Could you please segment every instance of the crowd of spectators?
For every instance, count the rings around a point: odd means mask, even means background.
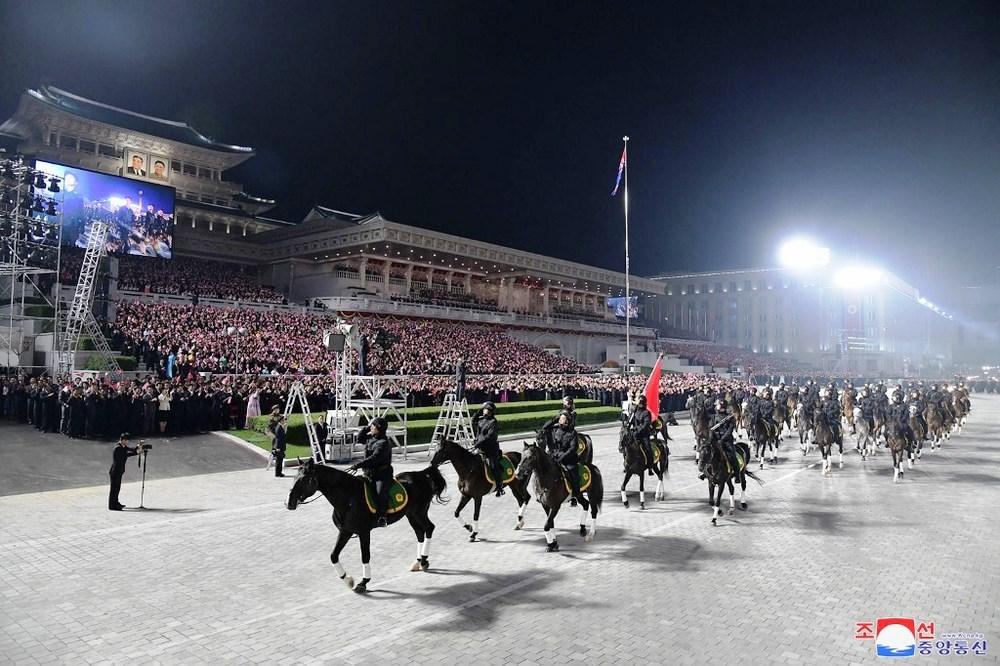
[[[396,302],[418,304],[426,304],[444,307],[453,307],[497,312],[501,310],[496,301],[486,300],[471,294],[452,292],[443,287],[434,289],[423,288],[411,290],[410,295],[391,295],[391,299]]]
[[[328,373],[335,364],[335,357],[322,346],[323,333],[336,327],[335,316],[294,312],[170,305],[140,301],[122,301],[119,305],[116,320],[108,329],[112,347],[135,356],[140,366],[170,377],[188,372],[245,373],[255,374],[297,372],[316,374]],[[392,318],[359,318],[357,322],[368,343],[364,369],[369,374],[452,374],[459,359],[464,357],[467,373],[486,374],[576,373],[592,369],[566,357],[554,356],[537,347],[511,338],[501,327],[422,319]],[[229,328],[247,332],[230,334]]]
[[[698,365],[729,368],[740,368],[747,372],[752,372],[754,376],[767,377],[778,377],[783,376],[788,379],[812,376],[816,371],[810,366],[778,354],[762,354],[743,349],[711,343],[707,343],[670,340],[657,340],[654,345],[656,351],[678,355],[688,360],[691,365]]]
[[[242,266],[226,262],[217,262],[174,255],[173,259],[163,259],[139,256],[127,255],[118,257],[118,289],[142,292],[148,294],[187,295],[235,301],[280,304],[288,302],[284,295],[270,287],[260,285],[251,271]],[[84,249],[63,247],[60,263],[61,283],[69,285],[76,284],[81,270]]]

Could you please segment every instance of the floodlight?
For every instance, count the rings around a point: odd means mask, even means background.
[[[838,288],[849,290],[862,290],[872,288],[882,283],[883,279],[883,274],[881,270],[870,266],[858,265],[848,265],[838,270],[833,277],[833,285]]]
[[[782,265],[793,270],[806,270],[820,268],[828,264],[830,257],[829,248],[822,247],[810,240],[803,238],[792,238],[785,242],[779,249],[779,260]]]
[[[360,351],[361,347],[361,335],[359,327],[357,325],[346,322],[339,322],[336,327],[336,331],[341,334],[344,335],[348,346],[355,350]]]

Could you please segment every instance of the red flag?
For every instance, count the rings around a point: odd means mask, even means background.
[[[646,384],[644,391],[647,409],[650,411],[652,420],[655,421],[659,416],[659,386],[662,370],[662,355],[659,355],[656,361]]]

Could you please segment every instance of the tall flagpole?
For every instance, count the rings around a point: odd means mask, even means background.
[[[628,187],[628,172],[627,149],[628,136],[623,136],[624,148],[623,152],[624,158],[624,206],[625,228],[625,290],[626,338],[625,361],[624,367],[626,375],[628,372],[630,357],[630,265],[629,244],[628,221],[629,202]]]

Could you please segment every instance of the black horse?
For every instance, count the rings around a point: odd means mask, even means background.
[[[470,534],[470,542],[476,542],[478,535],[478,524],[483,496],[493,491],[495,487],[494,483],[486,479],[483,457],[450,440],[442,440],[439,445],[431,461],[431,465],[436,467],[445,462],[451,462],[459,478],[458,487],[462,495],[460,502],[454,513],[455,517]],[[524,525],[523,514],[530,497],[521,481],[516,476],[507,484],[518,503],[518,519],[515,529],[520,530]],[[474,501],[474,513],[472,525],[460,519],[460,513],[470,501]],[[503,453],[516,468],[520,461],[522,455],[518,452],[509,451]]]
[[[668,471],[669,459],[669,450],[666,444],[655,439],[650,442],[650,447],[653,452],[653,459],[647,459],[647,455],[629,427],[623,422],[619,438],[619,450],[622,454],[624,459],[624,472],[625,476],[621,488],[622,502],[625,508],[629,507],[626,488],[633,475],[637,475],[639,479],[639,491],[640,509],[645,509],[645,498],[644,481],[647,470],[652,472],[658,480],[654,496],[654,501],[660,501],[663,497],[664,491],[663,476]],[[663,429],[665,435],[665,425]]]
[[[522,458],[515,475],[524,483],[534,474],[536,498],[546,512],[547,517],[544,530],[549,552],[559,551],[558,542],[553,532],[554,520],[560,509],[562,504],[570,495],[561,467],[538,443],[525,443]],[[582,510],[579,534],[588,541],[592,541],[596,535],[597,518],[603,498],[604,489],[602,476],[598,468],[590,463],[591,483],[586,495],[590,503],[591,525],[589,532],[586,525],[587,511]]]
[[[708,484],[709,503],[713,510],[712,524],[717,526],[717,519],[721,514],[720,504],[723,488],[728,487],[730,498],[730,507],[729,512],[730,516],[735,510],[734,488],[734,481],[738,482],[741,488],[740,509],[747,510],[747,504],[745,500],[746,478],[750,477],[763,486],[763,481],[746,468],[750,455],[749,446],[743,442],[737,442],[733,445],[740,458],[735,463],[727,458],[719,442],[713,440],[700,445],[700,455],[706,458],[705,473]]]
[[[375,524],[375,514],[369,510],[365,494],[366,479],[323,464],[316,464],[310,459],[304,464],[300,462],[298,474],[290,491],[286,505],[289,510],[294,510],[318,491],[322,493],[333,507],[333,521],[339,532],[335,547],[330,556],[331,561],[340,578],[357,593],[367,592],[367,583],[371,580],[370,557],[370,533]],[[390,524],[397,522],[405,515],[415,533],[418,543],[418,558],[411,567],[411,571],[427,570],[429,566],[430,541],[435,528],[428,515],[431,500],[436,498],[439,503],[445,503],[442,494],[446,488],[446,481],[437,468],[432,466],[423,470],[399,474],[396,479],[408,494],[408,501],[401,511],[388,514],[387,518]],[[354,534],[359,536],[364,577],[356,586],[339,561],[339,555]]]

